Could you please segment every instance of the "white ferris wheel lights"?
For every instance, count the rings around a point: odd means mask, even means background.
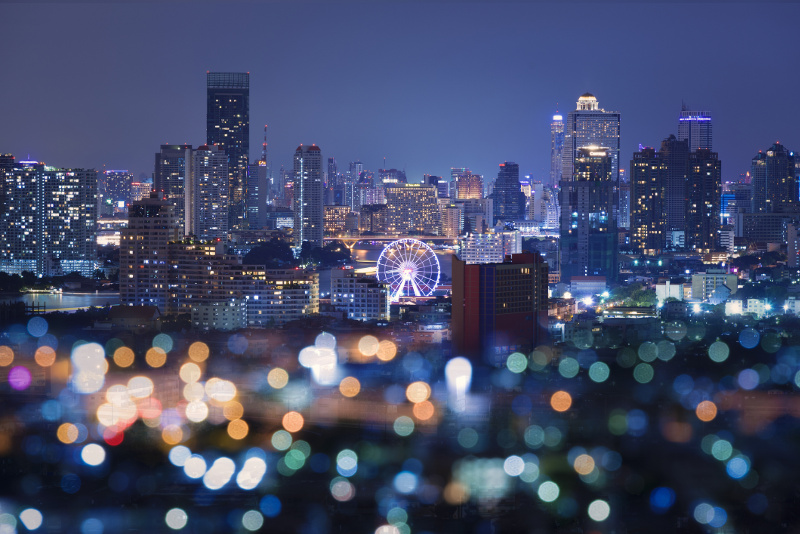
[[[377,275],[379,281],[387,283],[390,288],[390,300],[395,302],[402,296],[431,296],[439,282],[440,268],[437,256],[429,246],[416,239],[405,238],[393,242],[386,246],[379,257],[377,265]]]

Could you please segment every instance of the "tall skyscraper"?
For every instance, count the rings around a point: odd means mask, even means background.
[[[571,181],[561,180],[561,220],[560,229],[561,281],[568,281],[574,276],[605,276],[607,280],[615,280],[617,273],[617,251],[618,247],[617,222],[613,209],[614,201],[613,170],[612,150],[603,147],[589,146],[578,149],[573,165],[573,175]]]
[[[800,211],[800,206],[798,202],[798,183],[796,171],[796,164],[797,156],[782,145],[776,142],[765,152],[760,151],[752,160],[751,175],[753,190],[752,213],[792,213]]]
[[[230,228],[243,228],[246,217],[246,191],[247,169],[249,162],[249,73],[231,73],[207,72],[207,145],[218,145],[228,157],[229,187],[228,196],[230,200],[229,223]]]
[[[685,105],[680,113],[678,129],[678,141],[688,141],[689,151],[694,152],[700,149],[712,149],[712,120],[710,112],[706,111],[687,111]]]
[[[494,190],[490,196],[493,200],[494,216],[494,224],[498,221],[511,222],[524,219],[525,207],[525,196],[521,190],[519,178],[519,168],[518,164],[507,161],[499,165],[498,175],[494,185]]]
[[[76,271],[85,276],[92,276],[96,266],[97,186],[97,171],[90,169],[59,169],[34,161],[19,161],[12,165],[6,163],[1,182],[5,209],[0,218],[0,271],[19,274],[23,271],[29,271],[42,276],[65,274]]]
[[[168,279],[168,243],[181,239],[183,226],[176,216],[174,203],[163,199],[163,193],[153,191],[149,197],[132,203],[129,209],[127,227],[121,230],[119,279],[120,283],[120,302],[124,305],[155,305],[165,314],[168,310],[170,290]]]
[[[350,162],[349,167],[349,179],[353,184],[358,182],[363,171],[363,164],[359,160],[354,162]]]
[[[155,154],[154,179],[153,188],[163,194],[163,198],[174,205],[177,218],[183,225],[185,218],[185,185],[187,151],[191,151],[193,145],[184,144],[180,145],[161,145],[159,152]]]
[[[294,217],[294,245],[299,249],[305,241],[309,242],[314,246],[323,247],[324,218],[323,195],[322,157],[320,148],[313,144],[309,146],[299,145],[294,156],[294,186],[293,191],[294,199],[293,203]]]
[[[601,109],[595,96],[590,93],[585,93],[578,98],[576,110],[569,112],[564,127],[564,145],[562,157],[562,180],[570,180],[574,177],[573,166],[579,149],[590,145],[603,147],[607,149],[611,162],[612,180],[616,188],[619,178],[620,117],[619,112],[612,112]]]
[[[721,188],[721,163],[716,152],[702,148],[689,153],[687,184],[686,241],[687,248],[700,252],[710,252],[718,249],[719,244]],[[795,206],[797,201],[795,196]]]
[[[112,216],[118,213],[124,213],[131,199],[131,185],[133,182],[133,175],[127,170],[106,170],[99,176],[98,185],[98,217],[107,216]]]
[[[554,115],[550,126],[551,136],[550,187],[560,183],[562,175],[562,159],[564,144],[564,124],[562,114]]]
[[[186,185],[187,189],[185,207],[186,223],[185,221],[186,235],[193,235],[203,240],[219,239],[224,241],[228,239],[229,219],[228,158],[221,147],[204,145],[194,150],[186,150]]]
[[[467,170],[463,173],[461,173],[456,176],[456,193],[454,197],[461,200],[472,199],[478,199],[483,198],[483,177],[478,174],[473,174],[471,171]]]
[[[327,161],[327,166],[326,183],[327,187],[333,187],[337,186],[339,182],[338,177],[337,163],[334,157],[329,157]]]

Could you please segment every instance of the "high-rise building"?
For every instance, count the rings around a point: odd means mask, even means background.
[[[798,183],[796,167],[797,158],[793,152],[788,150],[782,145],[776,142],[765,152],[760,151],[752,160],[751,177],[753,189],[752,206],[752,213],[792,213],[800,211],[800,204],[798,204]]]
[[[261,159],[248,166],[247,189],[247,213],[248,225],[250,229],[259,229],[265,226],[266,209],[268,197],[268,169],[266,160]]]
[[[19,274],[25,270],[41,276],[64,274],[76,271],[85,276],[92,276],[96,266],[97,186],[97,171],[87,169],[59,169],[34,161],[20,161],[12,164],[7,161],[3,168],[1,188],[5,208],[0,217],[0,271]]]
[[[450,179],[448,183],[448,196],[451,198],[456,198],[457,194],[457,177],[462,174],[470,172],[468,168],[458,168],[452,167],[450,174]]]
[[[686,231],[685,235],[687,248],[700,252],[709,252],[717,250],[719,246],[721,185],[721,163],[716,152],[702,148],[689,154],[687,184]]]
[[[426,174],[423,178],[423,183],[437,187],[437,194],[439,198],[449,198],[448,188],[448,184],[447,180],[442,177],[438,176],[430,175]]]
[[[452,316],[451,320],[453,352],[474,359],[481,359],[493,365],[500,365],[514,351],[528,353],[535,347],[544,342],[547,328],[548,292],[548,265],[538,253],[512,254],[502,262],[470,265],[454,255],[452,262]]]
[[[166,144],[160,146],[160,151],[155,154],[155,162],[152,187],[157,191],[163,194],[164,199],[170,201],[175,207],[175,213],[182,225],[186,216],[185,211],[185,188],[186,164],[187,150],[192,150],[192,145],[185,144],[179,145],[170,145]],[[149,192],[144,198],[149,198]]]
[[[363,164],[359,160],[354,162],[350,162],[349,167],[349,181],[353,183],[358,182],[364,169],[363,168]]]
[[[120,283],[120,300],[123,305],[156,305],[163,314],[168,311],[169,294],[168,267],[168,244],[180,239],[183,234],[182,225],[176,215],[174,203],[163,199],[163,194],[154,191],[149,198],[133,202],[128,211],[128,226],[121,230],[119,279]]]
[[[710,112],[706,111],[689,111],[684,107],[680,113],[678,129],[678,140],[688,142],[689,151],[693,152],[699,149],[712,149],[712,120]]]
[[[118,213],[124,213],[131,199],[131,185],[133,181],[133,175],[127,170],[106,170],[99,176],[98,185],[98,217],[112,216]]]
[[[483,198],[483,177],[478,174],[473,174],[471,171],[467,170],[465,172],[457,175],[455,183],[456,185],[456,191],[455,198],[463,200],[470,199],[478,199]]]
[[[294,156],[294,186],[293,190],[294,232],[294,245],[299,249],[306,241],[317,247],[323,247],[324,216],[323,197],[322,157],[320,148],[313,144],[309,146],[299,145]]]
[[[564,144],[564,124],[562,114],[554,115],[550,126],[551,136],[550,180],[550,187],[559,184],[562,178],[562,159]]]
[[[369,277],[355,273],[351,267],[333,269],[331,273],[331,304],[334,309],[342,311],[348,319],[363,321],[380,320],[384,321],[390,319],[390,305],[389,290],[387,284],[379,282],[373,277]]]
[[[249,73],[235,73],[207,72],[207,145],[218,145],[228,157],[229,189],[227,196],[230,200],[229,221],[229,228],[243,228],[246,219],[247,177],[247,169],[249,162]]]
[[[229,159],[220,146],[202,145],[195,150],[187,149],[186,155],[185,231],[187,235],[192,235],[202,240],[211,240],[218,239],[226,241],[228,237],[229,210],[228,163]]]
[[[384,191],[386,199],[386,221],[387,231],[391,234],[403,235],[408,234],[417,234],[436,235],[441,230],[437,197],[437,191],[435,187],[422,184],[398,184],[386,186]]]
[[[460,239],[460,258],[468,264],[502,263],[508,255],[522,253],[522,237],[518,230],[487,233],[476,233],[465,236]]]
[[[564,145],[562,157],[562,180],[570,180],[574,177],[573,165],[580,148],[592,145],[606,148],[611,160],[612,180],[616,186],[619,176],[620,118],[620,113],[607,111],[599,107],[599,103],[595,96],[590,93],[585,93],[578,98],[576,110],[569,112],[564,127]]]
[[[511,222],[524,219],[525,207],[525,195],[521,192],[519,177],[519,168],[518,164],[507,161],[499,165],[498,175],[494,185],[494,190],[490,196],[493,200],[494,214],[494,224],[498,221]]]
[[[142,200],[142,199],[149,198],[150,193],[154,190],[154,186],[152,182],[131,182],[131,203]],[[183,219],[179,219],[181,222],[181,226],[183,226]],[[183,208],[184,203],[181,203],[181,208]]]
[[[560,231],[561,281],[570,281],[573,276],[605,276],[607,280],[614,280],[618,272],[617,253],[618,245],[617,222],[613,209],[614,202],[613,169],[612,151],[604,147],[589,146],[578,149],[573,166],[573,175],[570,181],[562,180],[561,189],[561,218]]]

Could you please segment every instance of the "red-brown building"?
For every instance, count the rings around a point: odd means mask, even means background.
[[[483,358],[487,363],[498,364],[504,362],[509,354],[516,351],[526,353],[545,340],[548,321],[548,265],[538,253],[523,252],[509,256],[503,263],[469,265],[454,255],[452,262],[452,337],[454,354],[476,359]]]

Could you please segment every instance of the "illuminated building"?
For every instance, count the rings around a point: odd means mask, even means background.
[[[779,143],[775,143],[765,152],[760,151],[752,160],[751,177],[753,190],[751,213],[790,213],[799,211],[798,202],[798,184],[796,170],[796,156]]]
[[[564,146],[564,124],[562,114],[554,115],[550,126],[551,136],[550,186],[558,185],[562,178],[562,158]]]
[[[518,230],[504,231],[493,233],[477,233],[466,236],[460,239],[460,258],[468,264],[502,263],[508,255],[522,253],[522,237]]]
[[[197,330],[206,330],[229,331],[241,329],[247,327],[247,312],[246,301],[241,299],[233,299],[228,301],[195,304],[191,306],[191,320],[193,328]]]
[[[561,217],[560,232],[561,280],[568,282],[572,276],[604,276],[611,280],[615,279],[618,270],[617,259],[617,221],[613,210],[614,202],[614,183],[611,151],[603,147],[591,146],[578,149],[573,168],[574,175],[570,181],[563,180],[561,186]]]
[[[420,184],[399,184],[385,186],[385,192],[387,209],[386,214],[386,225],[388,233],[398,235],[417,234],[438,235],[440,228],[439,213],[437,199],[437,187]]]
[[[133,176],[128,170],[106,170],[100,176],[98,182],[98,216],[112,216],[116,213],[123,212],[127,209],[127,206],[131,200],[131,185],[133,181]]]
[[[397,184],[406,183],[406,176],[405,172],[400,170],[394,169],[379,169],[378,171],[379,183],[384,184]]]
[[[250,138],[249,129],[249,73],[233,73],[207,72],[207,145],[218,145],[228,157],[229,189],[225,196],[229,199],[229,222],[225,228],[242,228],[246,219],[246,200],[247,196],[246,185]]]
[[[317,247],[322,247],[324,226],[322,159],[320,148],[313,144],[309,146],[299,145],[294,156],[294,184],[293,191],[294,231],[294,245],[299,249],[303,242],[308,242]]]
[[[689,154],[687,178],[687,187],[686,230],[685,236],[687,248],[702,252],[710,252],[716,250],[719,245],[721,182],[721,163],[718,158],[718,154],[707,149],[699,149]],[[793,205],[797,206],[797,200],[795,196]]]
[[[325,236],[340,236],[345,234],[347,222],[347,215],[351,214],[350,206],[324,206],[324,230]]]
[[[152,188],[163,194],[164,198],[172,203],[175,207],[175,214],[182,225],[186,217],[185,210],[185,185],[187,151],[191,150],[192,146],[187,144],[177,145],[160,145],[160,151],[155,154],[155,161]],[[149,190],[140,199],[149,197]]]
[[[185,233],[205,240],[216,239],[227,240],[229,216],[228,158],[220,146],[202,145],[195,150],[187,149],[186,158]]]
[[[494,189],[490,196],[493,200],[493,206],[494,210],[493,217],[495,223],[499,221],[508,222],[524,219],[525,207],[525,195],[521,192],[519,177],[519,168],[518,164],[511,162],[500,163],[497,179],[494,184]]]
[[[513,254],[502,262],[470,265],[455,255],[452,260],[452,276],[453,282],[451,327],[454,354],[463,355],[473,359],[484,358],[491,364],[504,363],[509,354],[516,351],[527,353],[543,342],[547,327],[548,301],[548,265],[538,253]]]
[[[478,174],[474,174],[468,170],[457,175],[455,180],[456,188],[456,198],[461,200],[474,199],[479,199],[483,198],[483,177]]]
[[[678,140],[683,141],[687,141],[688,145],[689,151],[693,152],[699,149],[712,149],[712,120],[710,112],[706,111],[689,111],[684,107],[680,113],[678,129]]]
[[[264,227],[266,223],[265,217],[267,204],[268,190],[268,179],[267,172],[268,170],[266,160],[261,159],[248,166],[247,185],[247,216],[248,224],[250,229],[260,229]]]
[[[386,233],[387,229],[388,207],[386,204],[369,204],[361,206],[359,221],[359,232],[362,234],[381,234]]]
[[[387,284],[379,282],[374,278],[355,273],[352,268],[334,268],[331,273],[331,304],[333,308],[344,312],[346,318],[362,321],[369,321],[373,320],[388,321],[390,317],[390,307],[389,290]]]
[[[423,178],[423,183],[437,187],[437,194],[439,198],[448,198],[448,184],[447,180],[439,176],[429,175],[425,174]]]
[[[128,224],[126,228],[121,229],[119,278],[120,282],[120,302],[124,305],[148,305],[157,306],[162,313],[167,313],[169,300],[168,273],[168,244],[182,238],[182,225],[175,213],[175,206],[169,201],[160,198],[161,193],[153,192],[148,198],[133,202],[128,210]]]
[[[149,197],[150,193],[154,187],[153,183],[149,182],[131,182],[131,203],[142,200]],[[183,202],[181,205],[183,206]],[[177,211],[177,205],[176,208]]]
[[[4,208],[0,216],[0,271],[19,274],[26,270],[40,276],[67,274],[74,271],[91,277],[96,267],[97,171],[85,169],[59,169],[33,161],[9,162],[7,157],[2,175],[2,195]]]
[[[448,185],[448,196],[451,198],[455,198],[457,195],[457,177],[462,174],[470,172],[468,168],[456,168],[451,168],[450,179]]]
[[[461,207],[447,201],[450,199],[445,199],[444,203],[440,205],[440,217],[442,229],[441,235],[450,238],[455,238],[460,235],[464,226],[464,213]]]
[[[358,182],[364,169],[363,168],[363,164],[359,160],[354,162],[350,162],[349,167],[348,177],[350,182],[354,183]]]

